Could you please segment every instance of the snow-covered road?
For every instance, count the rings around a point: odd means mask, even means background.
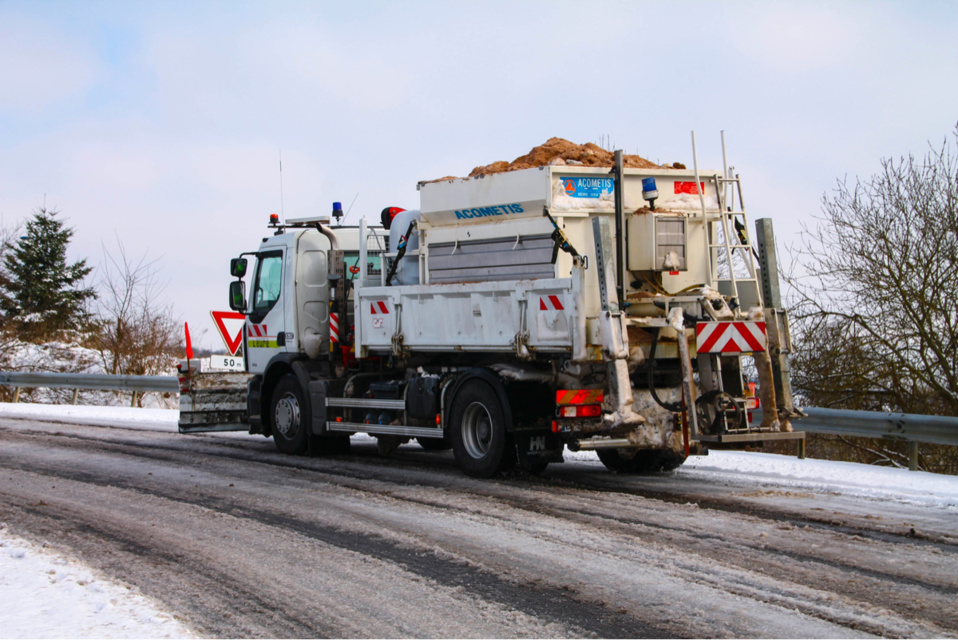
[[[568,463],[551,467],[544,478],[479,482],[461,477],[442,454],[425,454],[414,443],[400,448],[391,462],[377,458],[374,446],[354,436],[355,457],[316,460],[279,457],[264,438],[235,434],[195,437],[176,436],[176,411],[2,404],[0,408],[0,523],[0,595],[4,600],[3,637],[246,635],[590,635],[741,635],[746,636],[955,635],[958,629],[953,603],[958,591],[958,477],[751,453],[719,452],[691,460],[676,473],[657,477],[625,477],[607,473],[591,453],[567,454]],[[240,589],[252,577],[286,584],[291,592],[277,602],[272,594]],[[222,580],[223,597],[208,591],[214,579]],[[258,534],[270,540],[271,549],[255,549]],[[453,620],[437,619],[449,607],[458,612]],[[316,592],[310,597],[297,592],[306,585]]]

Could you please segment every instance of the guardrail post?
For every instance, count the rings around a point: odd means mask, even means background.
[[[806,459],[806,438],[802,438],[798,440],[798,458],[802,460]]]
[[[73,405],[77,405],[78,401],[79,388],[75,388],[74,391],[72,402]]]
[[[137,391],[134,390],[132,394],[131,407],[131,408],[135,408],[136,407],[137,395]]]
[[[918,471],[918,441],[913,441],[909,443],[909,471]]]
[[[15,393],[13,402],[18,404],[20,392],[20,387],[15,387]]]

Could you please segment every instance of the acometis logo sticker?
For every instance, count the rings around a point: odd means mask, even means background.
[[[597,199],[606,194],[611,194],[614,187],[614,182],[612,178],[600,177],[581,177],[561,178],[564,192],[567,196],[575,198],[582,198]]]

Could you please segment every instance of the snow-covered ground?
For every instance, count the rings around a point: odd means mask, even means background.
[[[0,609],[0,638],[151,638],[194,637],[189,630],[170,615],[161,611],[155,603],[127,587],[100,576],[81,563],[12,535],[0,523]]]
[[[14,537],[0,525],[0,637],[189,637],[190,631],[143,596],[103,577],[78,562]],[[795,458],[769,454],[723,451],[715,451],[704,457],[693,457],[675,473],[695,476],[710,482],[734,482],[747,477],[750,482],[782,489],[804,489],[856,497],[923,505],[958,512],[958,477],[848,463]],[[177,431],[177,410],[139,409],[120,407],[20,404],[1,403],[0,416],[52,420],[68,423],[97,424],[166,431]],[[593,452],[566,453],[566,458],[600,464]]]

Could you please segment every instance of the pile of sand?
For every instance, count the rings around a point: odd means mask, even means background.
[[[560,165],[598,167],[613,167],[615,154],[592,143],[578,145],[562,138],[553,137],[544,144],[533,148],[530,152],[510,162],[498,161],[488,165],[475,167],[469,174],[469,178],[485,175],[515,171],[549,165]],[[623,154],[624,168],[668,168],[685,169],[684,165],[677,163],[665,166],[654,163],[640,156]],[[425,182],[438,182],[459,179],[453,175]]]
[[[500,161],[487,165],[474,168],[468,177],[475,177],[480,175],[509,172],[548,165],[569,165],[595,167],[612,167],[614,163],[614,154],[592,143],[578,145],[562,138],[553,137],[544,144],[536,147],[527,154],[516,159],[510,163]],[[623,160],[625,168],[662,168],[661,166],[637,155],[624,155]]]

